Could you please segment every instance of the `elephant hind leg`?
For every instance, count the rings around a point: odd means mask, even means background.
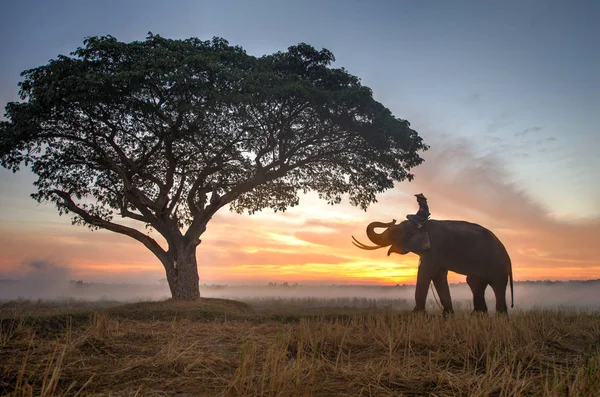
[[[443,308],[443,312],[444,316],[453,313],[453,307],[449,287],[447,278],[448,270],[442,269],[433,279],[433,283],[436,289],[440,299],[441,304]]]
[[[485,313],[488,311],[485,299],[485,290],[488,284],[485,280],[472,276],[467,276],[466,280],[473,294],[474,312],[478,312]]]
[[[507,314],[508,310],[507,311],[506,296],[507,280],[502,283],[492,283],[491,286],[494,292],[496,299],[496,313],[503,314]]]

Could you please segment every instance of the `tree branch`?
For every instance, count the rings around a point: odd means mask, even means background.
[[[69,194],[63,191],[54,190],[49,192],[56,195],[62,199],[62,204],[69,210],[75,213],[88,223],[95,226],[131,237],[145,245],[150,251],[154,253],[156,257],[164,263],[168,263],[168,257],[166,251],[153,239],[135,229],[107,221],[99,217],[90,214],[76,205]]]
[[[125,217],[139,221],[146,224],[148,223],[148,221],[143,215],[132,212],[123,207],[121,211],[122,218],[123,217]]]
[[[186,172],[185,167],[184,167],[181,174],[180,181],[178,188],[169,205],[167,209],[168,212],[172,214],[173,210],[178,203],[181,197],[186,181]]]
[[[212,190],[204,185],[207,177],[219,171],[223,168],[222,157],[227,151],[233,148],[236,144],[240,142],[245,131],[241,130],[237,135],[209,160],[203,170],[198,175],[188,193],[187,198],[188,207],[193,218],[200,216],[203,209],[198,206],[198,200],[195,199],[198,195],[204,202],[206,199],[206,194]]]
[[[106,141],[117,154],[120,160],[129,167],[136,173],[137,173],[155,184],[160,188],[162,188],[162,184],[160,180],[153,175],[145,172],[130,158],[126,155],[120,147],[114,141],[114,137],[118,130],[118,126],[113,123],[110,120],[107,114],[102,109],[102,114],[96,116],[97,118],[112,130],[112,134],[107,137],[105,136]]]

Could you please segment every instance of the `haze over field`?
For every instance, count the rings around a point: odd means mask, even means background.
[[[600,100],[600,49],[598,45],[600,4],[593,1],[557,2],[436,2],[418,3],[379,1],[348,6],[346,1],[318,2],[266,1],[252,4],[239,0],[215,2],[201,1],[159,2],[15,2],[0,7],[0,106],[18,99],[19,73],[77,48],[86,36],[110,34],[123,41],[143,40],[148,31],[175,38],[220,36],[256,55],[269,54],[300,42],[330,49],[336,56],[335,67],[344,67],[373,89],[374,96],[399,117],[407,120],[432,148],[423,154],[426,163],[414,169],[415,182],[403,182],[381,195],[366,213],[345,203],[331,207],[311,194],[301,196],[299,205],[283,213],[264,212],[251,216],[220,211],[212,219],[197,251],[200,284],[258,284],[290,282],[305,285],[355,284],[390,285],[415,283],[417,256],[385,256],[385,250],[365,252],[351,245],[351,235],[366,243],[365,228],[370,221],[400,220],[417,209],[413,194],[422,192],[428,197],[433,219],[462,219],[482,224],[492,230],[505,244],[511,256],[515,280],[584,280],[600,278],[600,186],[597,175],[600,164],[598,133]],[[28,280],[22,292],[44,293],[38,281],[62,283],[68,280],[102,283],[155,284],[166,275],[159,261],[138,242],[116,234],[72,226],[69,217],[59,217],[52,205],[39,205],[27,196],[34,191],[32,172],[13,173],[0,169],[0,278]],[[514,294],[519,305],[529,297],[540,304],[576,301],[584,306],[597,304],[592,286],[561,284],[557,290],[531,289],[518,283]],[[450,282],[464,282],[464,277],[450,273]],[[397,296],[411,301],[413,288]],[[200,288],[203,296],[218,292]],[[463,296],[458,286],[454,296]],[[16,289],[9,296],[21,296]]]
[[[233,299],[249,302],[274,304],[278,301],[307,306],[337,306],[368,307],[373,304],[381,307],[390,306],[396,309],[412,309],[414,305],[414,285],[407,284],[390,286],[372,285],[351,285],[299,284],[291,282],[245,285],[201,285],[201,293],[203,297]],[[149,300],[161,300],[170,298],[170,292],[166,280],[157,280],[153,283],[141,284],[118,284],[93,283],[68,279],[68,270],[50,262],[34,261],[27,265],[35,270],[19,280],[0,280],[0,302],[17,299],[63,301],[71,299],[89,301],[112,301],[127,302]],[[515,309],[526,310],[535,308],[556,309],[562,308],[577,309],[600,309],[600,280],[588,281],[547,282],[515,282]],[[471,308],[472,294],[465,282],[450,285],[452,298],[457,308]],[[495,300],[492,289],[488,288],[485,293],[488,306],[493,312]],[[438,309],[436,302],[437,296],[429,292],[428,305],[433,311]],[[506,295],[510,303],[510,290]]]

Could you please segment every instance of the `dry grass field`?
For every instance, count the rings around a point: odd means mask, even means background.
[[[557,311],[511,312],[510,318],[471,316],[465,309],[446,320],[433,311],[429,317],[391,308],[338,306],[295,303],[288,308],[283,302],[250,304],[218,299],[204,299],[196,303],[168,301],[126,304],[73,302],[58,303],[19,301],[3,303],[0,307],[0,394],[17,396],[86,395],[139,396],[537,396],[600,396],[600,313]]]

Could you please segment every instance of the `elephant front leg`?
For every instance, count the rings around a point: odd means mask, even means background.
[[[413,311],[417,312],[421,311],[425,311],[426,300],[430,283],[431,283],[431,277],[430,272],[420,266],[418,270],[417,276],[417,280],[415,293],[415,297],[416,305]]]
[[[439,296],[441,304],[443,308],[443,316],[453,313],[453,307],[447,278],[448,270],[442,270],[433,278],[433,282]]]

